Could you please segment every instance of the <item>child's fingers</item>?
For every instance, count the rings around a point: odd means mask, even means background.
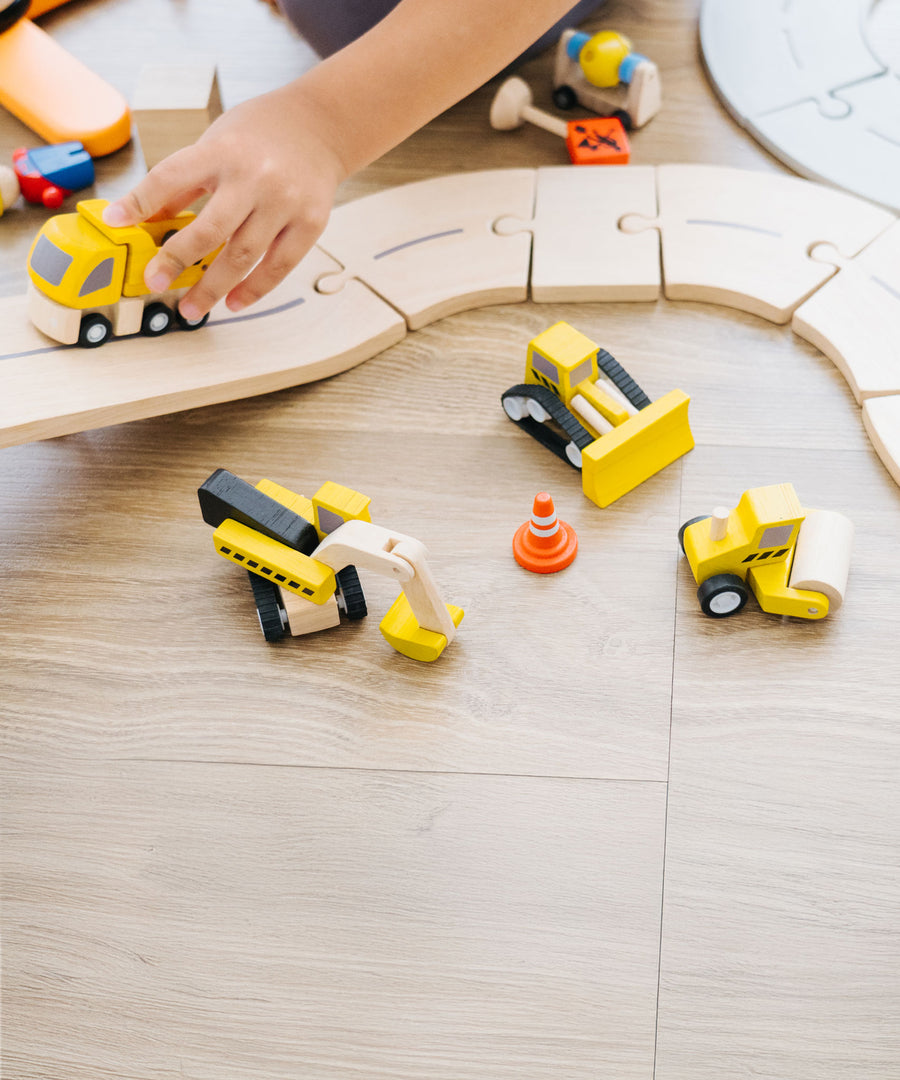
[[[182,209],[207,189],[207,183],[205,155],[192,146],[177,152],[158,164],[126,195],[107,206],[103,212],[103,220],[108,225],[118,227],[138,224],[176,206]]]
[[[185,269],[209,255],[238,232],[249,211],[247,207],[236,204],[224,194],[216,193],[194,221],[169,238],[145,269],[145,283],[153,292],[164,291]],[[217,257],[207,274],[211,273],[226,252],[222,251]]]
[[[263,258],[244,279],[227,293],[226,302],[229,309],[236,312],[258,301],[282,281],[309,251],[318,235],[307,230],[290,227],[284,230],[276,237]]]
[[[237,285],[247,277],[278,236],[278,222],[263,211],[254,211],[233,233],[209,269],[178,305],[185,318],[194,319],[200,318]]]
[[[237,228],[204,276],[183,299],[179,307],[185,318],[194,319],[202,316],[224,297],[229,296],[229,308],[237,310],[257,300],[282,280],[307,252],[323,230],[328,218],[328,205],[323,202],[320,210],[314,202],[295,209],[287,225],[283,213],[274,211],[270,203],[266,201],[252,212]],[[213,207],[213,199],[206,210]]]

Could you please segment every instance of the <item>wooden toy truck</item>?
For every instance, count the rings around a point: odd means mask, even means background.
[[[199,329],[208,317],[192,322],[184,319],[177,310],[178,299],[206,272],[216,252],[184,270],[165,293],[151,293],[144,282],[144,269],[168,237],[194,220],[195,215],[186,211],[170,219],[117,228],[105,224],[101,217],[108,200],[94,199],[78,202],[75,213],[56,215],[46,222],[37,235],[28,255],[28,315],[35,327],[58,342],[92,348],[103,344],[112,337],[140,333],[150,337],[164,333],[175,323],[185,330]]]

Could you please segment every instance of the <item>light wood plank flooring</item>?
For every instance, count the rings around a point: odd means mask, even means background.
[[[335,379],[261,398],[5,450],[0,455],[0,747],[2,751],[2,1070],[8,1080],[504,1080],[895,1080],[900,1073],[900,672],[900,494],[869,445],[851,392],[829,361],[786,329],[722,307],[661,301],[655,304],[507,305],[449,317]],[[214,553],[194,490],[217,465],[252,480],[265,476],[308,494],[330,478],[371,494],[374,518],[424,540],[445,599],[467,609],[459,636],[436,665],[416,665],[391,652],[375,626],[394,593],[367,576],[371,616],[364,623],[269,647],[261,639],[245,580]],[[616,354],[654,398],[677,386],[691,394],[695,451],[604,512],[582,497],[578,477],[505,420],[499,394],[522,376],[527,340],[564,317]],[[774,619],[751,607],[724,625],[702,618],[675,538],[679,524],[760,484],[791,480],[805,505],[842,510],[857,523],[857,541],[845,608],[822,624]],[[44,20],[45,28],[128,94],[145,59],[213,53],[227,106],[301,72],[311,55],[262,1],[76,0]],[[784,171],[729,119],[706,85],[696,48],[696,0],[611,0],[593,23],[622,29],[661,66],[666,107],[633,141],[636,164],[688,161]],[[503,136],[488,129],[489,85],[345,185],[340,200],[454,170],[564,163],[562,142],[532,127]],[[509,541],[543,487],[580,534],[580,557],[560,578],[529,577],[512,562]],[[0,293],[24,292],[23,257],[45,213],[19,207],[0,220]],[[141,174],[131,148],[98,163],[98,194],[117,196]],[[0,114],[0,157],[36,141],[19,122]],[[541,98],[551,70],[546,56],[523,69]]]

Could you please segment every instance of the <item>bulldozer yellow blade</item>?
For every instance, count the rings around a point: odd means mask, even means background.
[[[601,436],[582,451],[582,484],[584,494],[600,507],[606,507],[693,448],[694,441],[688,422],[689,397],[677,388],[656,400],[610,432]]]

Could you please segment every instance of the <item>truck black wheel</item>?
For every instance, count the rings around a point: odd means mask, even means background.
[[[704,520],[708,520],[708,515],[706,516],[700,516],[690,519],[681,525],[678,532],[678,541],[683,555],[686,554],[684,546],[684,534],[688,527],[696,523]]]
[[[714,618],[724,618],[738,613],[746,604],[749,594],[747,586],[741,578],[733,574],[718,574],[709,578],[699,586],[697,594],[701,609],[707,616]]]
[[[141,324],[141,334],[150,337],[160,336],[170,329],[173,319],[173,313],[163,302],[155,302],[148,305],[144,311]]]
[[[198,320],[187,320],[180,312],[176,310],[176,318],[181,329],[191,331],[199,329],[206,324],[209,318],[209,312]]]
[[[104,344],[112,335],[112,329],[111,322],[102,315],[95,313],[84,317],[81,321],[78,338],[78,345],[84,348],[95,348]]]
[[[557,108],[564,110],[568,110],[573,108],[577,102],[577,96],[573,88],[564,84],[554,90],[552,96],[553,101]]]

